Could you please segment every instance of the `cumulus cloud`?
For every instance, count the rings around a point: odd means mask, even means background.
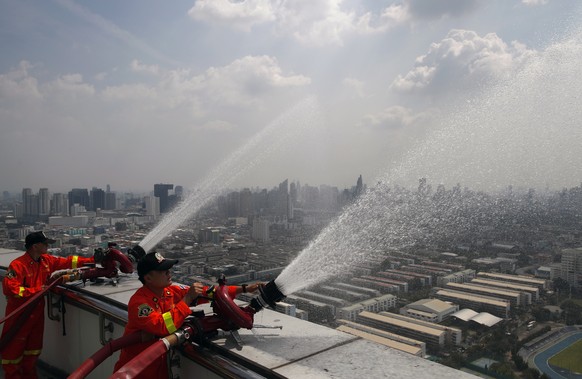
[[[528,5],[529,6],[544,5],[548,3],[548,0],[522,0],[522,4]]]
[[[134,59],[131,63],[130,67],[134,72],[138,72],[147,73],[154,75],[158,75],[160,72],[160,67],[157,65],[147,65],[142,63],[137,60]]]
[[[0,74],[0,124],[4,125],[0,154],[0,161],[7,162],[11,157],[18,156],[18,148],[31,140],[76,141],[69,149],[51,149],[51,163],[64,168],[74,159],[80,162],[92,159],[91,152],[108,151],[98,159],[103,167],[115,165],[120,174],[128,171],[124,167],[133,167],[132,171],[150,161],[147,154],[155,148],[156,153],[169,159],[201,160],[237,143],[236,138],[242,138],[271,119],[273,113],[289,105],[284,100],[291,100],[288,89],[301,88],[311,83],[308,77],[286,72],[275,58],[268,56],[245,56],[226,65],[213,67],[201,72],[185,69],[167,70],[135,61],[126,69],[158,73],[146,82],[126,82],[99,88],[77,73],[60,75],[48,80],[41,80],[43,69],[35,70],[33,65],[23,60],[18,67]],[[37,155],[29,154],[20,169],[26,171],[33,162],[41,162],[43,152],[39,150]],[[129,155],[125,154],[129,146],[141,146]],[[151,168],[165,173],[164,167]],[[165,144],[160,144],[160,135],[164,136]],[[269,110],[259,114],[260,109]],[[74,181],[74,172],[70,181]]]
[[[21,61],[18,67],[4,74],[0,74],[0,98],[5,102],[10,100],[40,98],[43,96],[38,89],[38,84],[37,79],[29,75],[29,71],[33,66],[27,61]]]
[[[217,68],[212,67],[207,70],[202,78],[205,84],[207,95],[216,100],[238,106],[246,106],[254,104],[263,95],[269,92],[272,88],[283,87],[291,87],[304,86],[310,84],[310,79],[301,75],[296,75],[284,76],[276,58],[265,56],[248,56],[238,59],[226,66]]]
[[[378,113],[366,115],[363,119],[362,124],[364,126],[388,129],[395,129],[414,125],[427,118],[427,112],[416,113],[412,110],[408,108],[400,106],[390,106],[379,112]]]
[[[233,109],[241,110],[246,107],[249,113],[253,108],[249,106],[262,107],[271,100],[271,94],[279,89],[301,87],[309,85],[310,79],[302,75],[288,74],[284,73],[277,60],[269,56],[246,56],[221,67],[212,67],[201,73],[194,73],[187,69],[163,70],[157,66],[147,65],[135,60],[131,64],[130,70],[157,74],[156,81],[151,83],[125,83],[108,86],[98,91],[79,74],[66,74],[41,84],[31,70],[33,66],[24,60],[17,68],[0,75],[0,98],[4,104],[21,105],[35,101],[41,109],[59,101],[59,106],[49,112],[53,114],[61,110],[68,117],[86,118],[80,111],[89,107],[102,110],[96,112],[109,115],[116,114],[123,120],[129,113],[136,117],[153,111],[156,115],[176,111],[189,118],[204,119],[199,123],[209,129],[224,130],[231,128],[228,120],[222,120],[223,114]],[[18,112],[26,112],[24,108]]]
[[[250,0],[235,2],[227,0],[198,0],[192,8],[188,11],[188,15],[192,18],[196,20],[208,22],[220,22],[243,30],[248,31],[255,25],[275,20],[274,3],[269,0]]]
[[[318,46],[330,44],[342,45],[345,37],[350,34],[357,33],[365,34],[383,32],[407,20],[409,16],[404,6],[400,4],[393,4],[387,7],[377,14],[366,12],[358,14],[353,10],[342,7],[344,0],[320,0],[280,1],[250,0],[239,2],[233,2],[226,0],[215,1],[207,0],[198,0],[188,13],[193,20],[224,24],[249,32],[256,25],[271,22],[279,35],[290,35],[300,42],[309,45]]]
[[[484,36],[479,36],[476,32],[465,30],[451,30],[444,39],[431,45],[427,54],[421,56],[416,59],[415,67],[407,73],[396,78],[391,85],[392,89],[402,92],[414,92],[418,91],[435,92],[450,88],[462,88],[477,85],[489,79],[506,77],[510,75],[535,53],[522,44],[515,42],[508,44],[494,33],[490,33]]]

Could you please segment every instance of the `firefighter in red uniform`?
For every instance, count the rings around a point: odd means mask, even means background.
[[[139,261],[137,268],[139,279],[144,285],[130,298],[128,305],[128,322],[125,326],[124,336],[141,330],[145,335],[141,342],[122,349],[119,359],[115,365],[114,372],[120,369],[156,341],[152,337],[161,338],[173,333],[181,327],[186,317],[192,313],[189,305],[198,300],[199,295],[205,295],[208,287],[196,282],[192,286],[172,285],[170,268],[178,262],[178,260],[165,259],[160,253],[150,252]],[[164,354],[148,365],[135,379],[140,378],[146,379],[153,378],[165,379],[169,377],[169,369],[167,363],[167,354]],[[228,293],[231,298],[235,298],[239,293],[256,291],[262,284],[257,283],[248,285],[228,287]],[[208,302],[204,299],[199,299],[198,303]]]
[[[26,253],[11,262],[6,275],[3,280],[3,292],[7,299],[6,315],[17,309],[38,292],[42,291],[50,275],[56,270],[77,268],[89,263],[94,263],[94,259],[75,256],[63,258],[47,254],[48,245],[57,242],[47,237],[43,232],[33,232],[26,236],[25,243]],[[36,363],[41,352],[43,343],[44,321],[44,298],[42,298],[19,330],[1,351],[2,363],[6,379],[17,378],[37,378]],[[13,327],[18,320],[18,315],[5,321],[2,333],[2,337]]]

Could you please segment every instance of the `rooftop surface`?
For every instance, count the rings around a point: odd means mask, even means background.
[[[395,350],[386,346],[376,343],[333,329],[305,321],[270,310],[264,309],[255,315],[255,325],[274,326],[283,327],[281,329],[255,328],[251,330],[241,329],[239,333],[243,343],[242,348],[234,346],[227,338],[217,339],[216,343],[247,359],[257,363],[289,378],[352,378],[356,377],[427,378],[454,377],[458,379],[476,377],[470,374]],[[134,274],[122,276],[117,285],[95,285],[88,282],[84,289],[91,293],[105,296],[122,304],[127,304],[131,296],[141,284]],[[0,268],[6,268],[13,259],[21,255],[22,251],[0,249]],[[45,354],[45,349],[40,359],[50,359],[50,353]],[[211,311],[209,307],[202,307],[207,312]]]

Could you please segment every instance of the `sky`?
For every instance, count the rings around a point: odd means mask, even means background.
[[[484,106],[491,103],[504,104],[529,92],[536,82],[533,62],[558,67],[551,83],[576,75],[575,68],[561,68],[562,62],[580,57],[576,55],[550,63],[548,59],[580,48],[555,47],[577,31],[580,21],[580,0],[295,0],[177,0],[165,2],[147,0],[103,1],[73,0],[0,0],[0,191],[20,192],[22,188],[47,188],[53,192],[110,185],[113,191],[152,191],[154,183],[169,183],[193,189],[225,161],[237,159],[237,165],[225,165],[220,175],[238,174],[230,186],[272,187],[286,179],[312,185],[328,184],[342,188],[353,186],[360,174],[368,184],[379,178],[429,176],[434,182],[481,184],[485,181],[521,185],[548,183],[548,173],[526,166],[514,167],[502,176],[494,170],[505,162],[482,160],[460,171],[460,160],[443,160],[443,177],[416,169],[445,157],[472,156],[472,147],[461,154],[451,150],[461,132],[471,136],[486,127],[479,121],[499,112],[518,113],[514,123],[542,125],[534,131],[524,128],[489,142],[509,141],[507,151],[520,151],[510,144],[528,134],[538,135],[552,120],[528,118],[532,113]],[[569,158],[556,162],[553,153],[543,158],[557,164],[562,174],[549,179],[558,186],[579,185],[582,175],[580,163]],[[581,105],[573,93],[570,103],[543,100],[554,108],[543,113],[566,114]],[[571,137],[530,144],[547,152],[564,151]],[[479,157],[506,156],[483,148]],[[266,127],[273,130],[268,138],[256,139]],[[507,154],[507,160],[528,160],[529,152],[517,159]],[[475,128],[459,127],[459,118]],[[494,94],[504,93],[507,99],[494,99]],[[570,87],[570,80],[562,80],[559,86]],[[492,179],[483,180],[483,173],[489,173]]]

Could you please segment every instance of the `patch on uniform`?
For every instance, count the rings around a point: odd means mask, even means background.
[[[147,304],[140,304],[142,305],[138,306],[138,317],[148,317],[153,311],[153,309]]]
[[[9,270],[7,273],[7,278],[12,279],[14,279],[16,276],[16,272],[13,270]]]

